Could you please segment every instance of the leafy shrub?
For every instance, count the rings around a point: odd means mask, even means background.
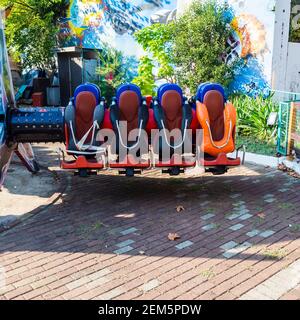
[[[183,88],[189,88],[191,92],[195,92],[197,87],[200,83],[208,81],[220,83],[226,87],[233,79],[235,66],[241,59],[237,59],[230,64],[227,64],[224,58],[228,49],[227,42],[231,35],[233,30],[226,18],[229,8],[227,4],[221,4],[214,0],[204,2],[195,2],[184,15],[175,21],[168,24],[155,24],[145,28],[135,33],[135,37],[138,42],[143,48],[147,54],[147,59],[142,59],[140,63],[140,70],[138,78],[134,82],[143,84],[146,83],[147,87],[142,87],[143,91],[150,95],[155,82],[155,76],[153,73],[153,66],[158,67],[157,78],[161,79],[165,79],[169,82],[173,82],[177,81]]]
[[[69,1],[65,0],[21,0],[17,1],[13,0],[0,0],[0,8],[8,8],[9,15],[6,20],[6,27],[5,31],[9,50],[12,57],[18,62],[22,62],[23,68],[30,68],[35,67],[43,69],[53,67],[55,53],[53,49],[57,44],[57,38],[59,29],[58,24],[58,19],[63,15],[67,8]]]
[[[96,70],[96,74],[99,76],[99,80],[98,84],[101,90],[102,95],[106,97],[109,104],[110,104],[113,97],[116,93],[116,89],[122,84],[131,82],[136,75],[135,70],[137,66],[137,62],[134,57],[125,57],[122,52],[115,49],[106,44],[104,47],[105,48],[99,55],[99,59],[101,63],[100,67]]]
[[[154,95],[155,81],[154,68],[157,67],[157,77],[165,79],[169,82],[174,82],[174,68],[172,64],[171,42],[173,35],[173,23],[166,25],[157,23],[138,31],[134,35],[136,40],[143,48],[147,55],[141,58],[139,64],[138,77],[134,79],[134,83],[140,86],[144,95]]]
[[[265,98],[261,96],[254,98],[249,97],[245,95],[240,95],[232,98],[233,105],[236,107],[238,115],[238,134],[242,136],[249,137],[267,142],[268,144],[274,140],[274,127],[268,126],[267,122],[269,115],[273,112],[278,112],[279,106],[273,101],[272,96]]]
[[[154,90],[155,88],[155,83],[153,71],[154,67],[154,64],[152,60],[146,56],[145,56],[140,59],[140,61],[138,69],[138,75],[135,79],[134,77],[133,83],[139,86],[141,89],[143,95],[150,95],[154,96],[155,92]]]
[[[239,62],[240,58],[228,65],[222,58],[227,49],[227,42],[233,31],[225,17],[229,9],[227,4],[212,0],[204,2],[195,2],[186,13],[177,20],[175,24],[173,43],[173,49],[174,63],[178,69],[177,74],[179,82],[182,86],[187,87],[194,93],[198,85],[206,81],[217,82],[227,87],[234,77],[235,64]]]

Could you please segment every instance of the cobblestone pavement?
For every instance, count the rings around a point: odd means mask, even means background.
[[[72,177],[65,195],[53,206],[4,233],[0,234],[0,299],[241,299],[245,298],[286,299],[300,299],[300,267],[298,262],[300,258],[300,184],[298,180],[274,169],[249,165],[231,170],[226,176],[206,175],[200,178],[187,177],[171,178],[156,171],[147,172],[134,178],[122,177],[108,173],[86,179]],[[279,284],[287,289],[279,291],[277,296],[267,294]],[[181,237],[176,241],[169,241],[168,233],[176,233]],[[262,291],[261,286],[270,289]],[[291,286],[290,278],[294,279]]]

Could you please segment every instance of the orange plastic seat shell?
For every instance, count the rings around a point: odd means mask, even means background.
[[[197,102],[197,117],[200,124],[203,130],[203,140],[202,151],[216,158],[221,152],[227,154],[233,152],[235,149],[235,145],[234,136],[237,119],[237,115],[236,110],[231,103],[226,103],[224,110],[224,137],[219,141],[212,141],[210,127],[211,123],[206,105],[198,101]]]

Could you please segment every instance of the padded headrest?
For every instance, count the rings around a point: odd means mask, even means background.
[[[211,90],[207,92],[206,93],[203,102],[208,108],[209,116],[211,121],[213,122],[217,120],[218,118],[223,116],[224,108],[224,98],[222,94],[217,90]]]
[[[84,92],[80,92],[77,96],[76,103],[76,116],[80,117],[86,121],[91,120],[94,114],[95,107],[97,106],[96,101],[96,99],[93,93],[86,91],[82,91]]]
[[[74,93],[75,106],[76,106],[76,102],[78,94],[82,92],[91,92],[94,96],[96,99],[97,106],[100,102],[101,96],[101,91],[99,87],[97,85],[89,83],[85,83],[87,84],[83,84],[77,87]]]
[[[224,88],[219,84],[209,83],[204,83],[199,86],[197,92],[196,99],[202,103],[204,102],[205,95],[210,91],[218,91],[223,97],[225,103],[226,101],[226,97]]]
[[[122,92],[120,96],[119,103],[119,107],[121,111],[122,116],[125,117],[126,121],[132,122],[130,121],[132,121],[138,117],[138,112],[140,105],[140,97],[135,93],[137,92],[125,90],[127,91]]]
[[[160,86],[157,92],[157,95],[159,103],[161,104],[163,96],[167,91],[175,91],[180,95],[181,99],[181,101],[182,105],[184,100],[183,96],[183,92],[179,85],[175,84],[162,84],[164,85]]]
[[[125,85],[121,85],[117,90],[116,96],[117,102],[118,106],[119,105],[121,94],[127,91],[131,91],[136,93],[140,101],[140,104],[142,104],[142,99],[143,99],[142,95],[141,90],[137,85],[131,84],[123,84]]]

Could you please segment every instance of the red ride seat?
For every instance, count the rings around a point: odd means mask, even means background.
[[[155,153],[158,153],[159,160],[155,165],[156,167],[165,168],[175,168],[177,169],[172,171],[174,175],[180,173],[180,168],[195,166],[195,159],[187,161],[183,157],[185,149],[185,143],[189,142],[192,148],[192,142],[187,135],[189,128],[190,130],[193,117],[192,109],[179,86],[174,84],[163,84],[158,90],[157,98],[154,104],[154,113],[157,126],[160,131],[160,135],[152,142]],[[173,134],[174,132],[174,142],[164,133],[167,131]],[[163,159],[165,155],[168,159]],[[178,154],[180,155],[178,160]]]
[[[75,157],[75,161],[63,161],[61,166],[65,169],[100,169],[104,167],[102,157],[105,153],[105,149],[101,147],[101,143],[97,139],[97,135],[103,122],[105,115],[105,102],[101,98],[100,88],[92,84],[85,84],[80,86],[75,90],[74,99],[74,105],[71,101],[66,109],[65,114],[66,149],[68,154]]]
[[[110,168],[125,169],[127,175],[133,175],[135,169],[141,169],[148,168],[150,165],[148,154],[148,139],[144,134],[148,124],[149,116],[149,111],[146,100],[142,96],[140,88],[132,84],[125,84],[118,88],[116,96],[113,100],[110,110],[110,116],[112,125],[116,136],[115,143],[112,147],[114,153],[118,156],[118,160],[110,163]],[[136,130],[138,130],[138,137],[131,141],[131,134]],[[143,151],[138,149],[143,145]],[[145,154],[148,159],[142,159]],[[137,151],[137,157],[134,156],[135,151]],[[125,131],[124,125],[128,126]]]

